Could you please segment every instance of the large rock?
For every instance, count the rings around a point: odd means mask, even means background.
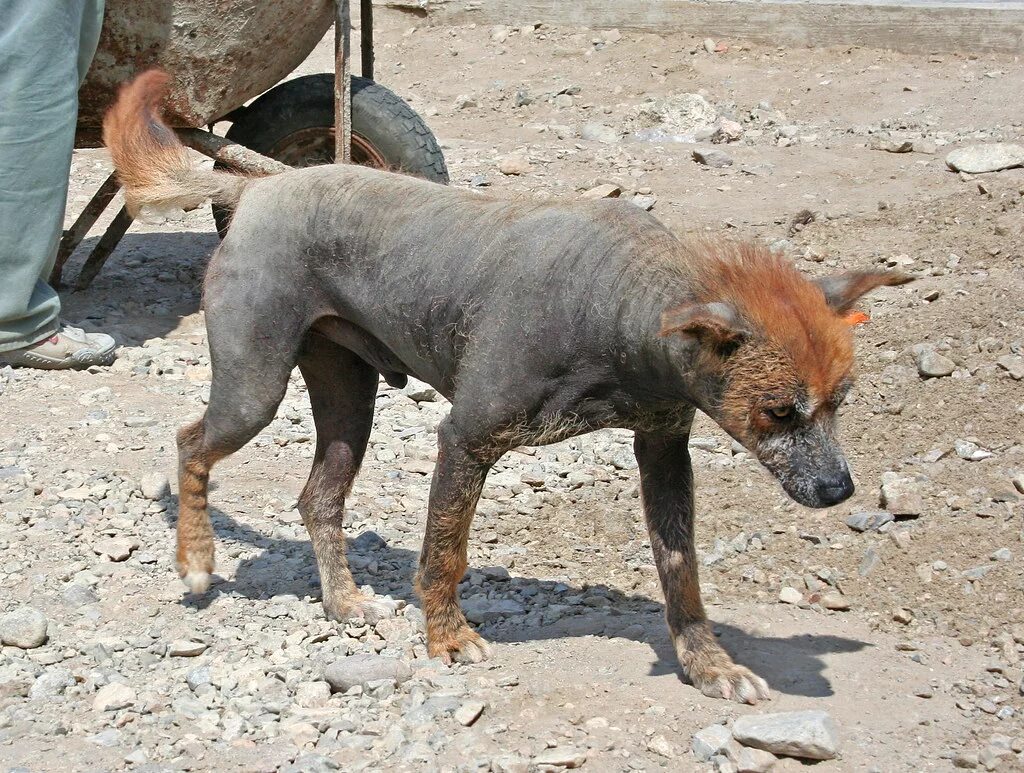
[[[31,649],[41,646],[47,639],[47,618],[43,613],[33,607],[23,606],[9,612],[0,619],[0,643],[24,649]]]
[[[833,759],[837,756],[839,744],[838,730],[830,715],[823,711],[810,710],[804,711],[757,715],[749,715],[738,718],[733,725],[733,736],[741,744],[780,755],[819,760]]]
[[[325,669],[324,678],[335,692],[344,692],[357,685],[365,686],[370,682],[389,679],[401,684],[413,676],[410,667],[404,662],[396,658],[367,654],[358,654],[349,656],[330,665]]]
[[[993,144],[971,146],[954,150],[947,155],[946,162],[951,169],[972,174],[991,172],[1015,167],[1024,166],[1024,145],[1007,143],[991,143]]]

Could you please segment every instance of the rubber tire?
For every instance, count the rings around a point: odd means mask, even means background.
[[[351,83],[351,111],[352,131],[364,139],[384,160],[389,169],[443,184],[450,182],[443,154],[434,136],[422,118],[397,95],[374,81],[354,76]],[[334,74],[323,73],[303,76],[277,85],[240,111],[226,134],[226,138],[265,155],[275,156],[274,149],[288,136],[305,129],[334,127]],[[229,218],[221,208],[214,206],[214,215],[220,235],[225,234]],[[324,164],[334,160],[332,152],[317,159]]]

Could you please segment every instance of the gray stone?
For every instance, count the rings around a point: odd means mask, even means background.
[[[954,442],[954,451],[959,458],[969,461],[980,461],[993,456],[992,452],[982,448],[975,443],[971,441],[959,439]]]
[[[571,769],[581,767],[587,758],[585,752],[570,746],[565,746],[548,749],[535,756],[533,760],[534,764],[538,766],[548,766],[568,768]]]
[[[86,584],[79,582],[72,582],[66,586],[62,592],[62,598],[68,605],[76,608],[82,606],[89,604],[96,603],[98,600],[96,593]]]
[[[840,593],[835,591],[830,591],[822,594],[819,602],[823,608],[835,611],[845,611],[849,609],[851,605],[848,599]]]
[[[51,667],[37,677],[29,691],[29,698],[33,700],[44,700],[53,698],[63,695],[67,688],[74,686],[76,682],[72,673],[69,669],[62,667]]]
[[[413,674],[407,663],[395,658],[368,654],[357,654],[349,656],[327,666],[324,672],[324,679],[335,692],[344,692],[357,685],[365,686],[370,682],[386,679],[399,683],[406,682]]]
[[[130,539],[110,539],[102,540],[93,545],[93,551],[97,554],[105,557],[114,562],[121,562],[128,559],[136,546]]]
[[[699,761],[708,761],[714,756],[721,753],[733,739],[731,731],[723,725],[715,724],[697,731],[691,739],[691,748]]]
[[[770,752],[774,754],[809,759],[827,760],[837,757],[839,744],[838,729],[829,714],[823,711],[810,710],[772,714],[742,716],[735,721],[733,728],[733,736],[741,744]]]
[[[978,581],[984,578],[994,567],[991,565],[983,565],[961,571],[961,576],[970,581]]]
[[[463,604],[463,611],[469,621],[479,624],[487,623],[505,617],[525,614],[526,608],[523,604],[511,599],[505,599],[491,600],[481,596],[468,598]]]
[[[737,773],[767,773],[777,761],[776,756],[769,752],[761,749],[745,747],[739,747],[737,751],[728,751],[729,758],[735,766]]]
[[[869,547],[865,552],[858,569],[859,576],[866,577],[877,567],[880,562],[880,556],[874,547]]]
[[[678,754],[675,746],[662,735],[659,734],[650,739],[647,743],[647,749],[653,753],[664,758],[673,759],[677,758]]]
[[[955,150],[949,153],[946,158],[946,163],[952,170],[972,174],[987,173],[1020,166],[1024,166],[1024,145],[1008,143],[991,143],[993,144],[971,146]]]
[[[887,135],[874,135],[869,142],[869,148],[876,150],[880,150],[892,153],[907,153],[913,151],[913,142],[905,139],[893,138]]]
[[[1024,379],[1024,357],[1015,355],[1004,355],[996,360],[997,365],[1007,372],[1015,380],[1020,380]]]
[[[581,194],[581,198],[592,200],[607,198],[618,198],[622,191],[621,187],[618,185],[607,183],[592,187]]]
[[[167,475],[159,472],[153,472],[145,475],[140,481],[140,490],[144,497],[152,501],[158,501],[170,494],[169,485],[169,481]]]
[[[692,156],[695,161],[703,165],[714,168],[723,168],[733,165],[733,159],[723,151],[718,149],[697,149],[692,152]]]
[[[188,640],[175,640],[168,645],[167,654],[171,657],[195,657],[205,652],[208,647],[207,643]]]
[[[144,416],[129,416],[124,419],[124,425],[129,428],[145,428],[154,426],[157,424],[157,420],[153,418]]]
[[[607,144],[613,144],[620,141],[620,135],[618,131],[612,127],[600,123],[592,122],[583,125],[580,131],[580,137],[584,140],[591,141],[595,141]]]
[[[656,129],[659,135],[690,135],[703,129],[710,130],[719,118],[714,107],[702,95],[691,93],[685,93],[650,100],[631,109],[627,114],[626,123],[634,131]]]
[[[892,513],[882,510],[866,511],[854,513],[847,517],[846,521],[846,525],[857,532],[876,531],[885,524],[893,521],[894,517]]]
[[[134,705],[137,697],[135,690],[123,683],[111,683],[101,688],[96,694],[93,701],[93,709],[100,712],[107,711],[116,711]]]
[[[952,761],[954,767],[962,769],[973,769],[978,767],[979,763],[979,758],[977,752],[959,751],[953,756]]]
[[[32,649],[40,646],[47,641],[47,618],[43,613],[33,607],[23,606],[10,611],[0,619],[0,643],[24,649]]]
[[[796,605],[801,603],[803,601],[803,597],[800,591],[788,586],[781,588],[779,595],[779,601],[783,603]]]
[[[310,753],[299,756],[292,764],[279,768],[279,773],[328,773],[340,769],[338,764],[329,758],[323,755],[314,753]]]
[[[915,358],[919,374],[924,378],[932,378],[947,377],[955,371],[956,365],[951,359],[928,348],[922,348],[916,353]]]
[[[526,158],[520,155],[510,155],[501,159],[498,165],[498,169],[502,174],[516,176],[526,174],[532,171],[533,167]]]
[[[880,505],[895,516],[920,516],[924,511],[924,501],[916,481],[910,478],[905,478],[892,471],[883,472],[880,493]]]
[[[186,682],[191,690],[194,692],[204,685],[210,684],[212,680],[211,672],[209,666],[200,666],[189,671],[186,675]]]
[[[117,746],[122,741],[122,732],[116,729],[111,728],[87,737],[87,741],[96,745],[107,748]]]
[[[474,724],[484,711],[486,705],[483,701],[475,700],[471,700],[462,704],[454,713],[454,718],[462,725],[467,727]]]

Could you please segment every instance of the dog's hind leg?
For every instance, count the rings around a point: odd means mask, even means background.
[[[371,430],[378,379],[378,371],[350,351],[315,333],[307,335],[299,361],[310,399],[317,433],[316,451],[309,478],[299,498],[299,509],[310,536],[320,574],[324,610],[329,619],[340,620],[361,617],[372,623],[391,612],[386,605],[367,598],[358,591],[347,562],[343,524],[345,501],[362,461]]]
[[[179,458],[179,509],[177,529],[177,568],[186,585],[195,593],[202,593],[208,588],[214,565],[214,537],[207,506],[209,472],[216,462],[241,448],[271,422],[286,391],[289,375],[294,365],[303,330],[286,331],[276,315],[260,311],[255,303],[244,311],[236,304],[217,308],[208,303],[207,319],[214,370],[208,407],[201,419],[182,428],[177,435]],[[285,342],[279,347],[268,346],[268,342]]]

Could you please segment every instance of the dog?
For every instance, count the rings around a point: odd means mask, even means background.
[[[608,427],[633,429],[644,513],[665,598],[667,622],[683,673],[703,694],[750,703],[771,697],[766,681],[733,660],[717,642],[702,606],[695,553],[693,479],[687,436],[698,408],[752,453],[796,502],[816,509],[842,503],[855,489],[836,435],[836,413],[853,382],[853,339],[846,316],[864,293],[910,280],[898,273],[856,271],[812,282],[776,253],[752,243],[682,242],[647,212],[620,202],[512,202],[387,172],[349,165],[318,166],[255,178],[196,167],[158,112],[168,77],[151,70],[124,87],[105,120],[104,135],[132,212],[143,206],[192,208],[209,199],[234,211],[229,231],[211,259],[203,288],[213,373],[209,403],[201,419],[180,429],[177,567],[192,592],[206,591],[214,565],[214,537],[206,505],[211,466],[244,445],[273,420],[294,366],[300,369],[310,396],[317,437],[314,461],[298,505],[319,566],[325,612],[330,619],[379,618],[383,605],[358,591],[346,562],[343,520],[345,501],[368,444],[379,377],[398,387],[414,375],[450,400],[451,411],[438,428],[438,454],[415,585],[424,610],[429,654],[446,662],[478,662],[489,656],[488,644],[468,625],[456,589],[466,570],[469,527],[489,468],[517,445],[547,444]]]

